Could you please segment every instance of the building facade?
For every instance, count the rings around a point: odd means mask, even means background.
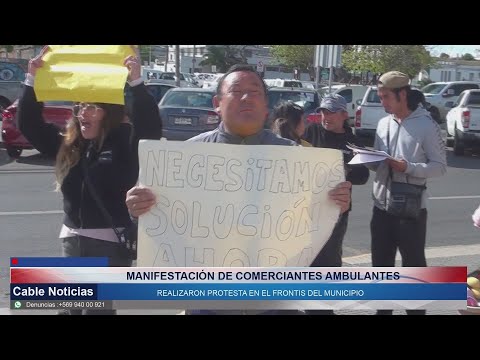
[[[460,81],[476,81],[480,82],[480,61],[471,61],[452,59],[446,59],[438,62],[436,68],[430,69],[429,74],[430,81],[437,82]]]

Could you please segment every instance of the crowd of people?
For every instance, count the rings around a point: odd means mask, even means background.
[[[317,267],[341,267],[343,241],[347,230],[349,214],[352,208],[352,185],[367,184],[371,171],[373,175],[373,206],[370,226],[372,266],[393,267],[397,250],[401,253],[403,267],[427,267],[425,252],[427,217],[426,189],[428,179],[444,175],[447,167],[445,148],[438,123],[434,121],[426,108],[423,94],[409,86],[409,76],[397,71],[386,72],[378,80],[378,94],[382,105],[389,115],[379,121],[373,149],[386,151],[392,157],[381,162],[353,165],[348,164],[355,154],[347,145],[363,146],[362,141],[354,135],[348,123],[347,101],[340,95],[328,95],[323,98],[317,111],[321,116],[321,122],[307,125],[303,108],[292,102],[279,103],[273,110],[272,129],[263,128],[268,112],[267,88],[261,76],[248,66],[236,65],[229,69],[219,80],[213,104],[222,120],[215,130],[198,135],[186,141],[232,144],[298,146],[337,149],[343,153],[346,180],[329,193],[329,198],[340,208],[340,215],[330,237],[311,265]],[[23,94],[19,102],[18,121],[21,131],[35,148],[56,158],[56,175],[58,190],[62,192],[65,214],[60,234],[64,256],[107,256],[110,260],[110,266],[132,266],[132,260],[123,250],[117,234],[133,225],[138,217],[148,212],[156,203],[155,194],[147,187],[136,185],[138,173],[138,139],[160,139],[162,135],[162,121],[153,97],[148,93],[141,77],[141,65],[138,55],[126,57],[124,65],[128,68],[128,83],[132,89],[133,101],[132,111],[127,115],[124,105],[101,103],[76,103],[72,118],[63,134],[42,119],[42,103],[38,102],[33,87],[37,70],[43,66],[43,57],[48,50],[47,46],[39,55],[30,61]],[[399,183],[407,186],[400,186],[411,199],[407,210],[393,205]],[[475,226],[480,227],[480,206],[472,216]],[[231,312],[197,310],[188,314],[215,314]],[[115,311],[90,310],[82,313],[93,314],[114,314]],[[334,314],[327,311],[309,311],[308,314]],[[262,314],[287,313],[279,311],[256,311]],[[379,310],[377,314],[392,314],[390,309]],[[424,314],[424,311],[407,311],[411,314]],[[81,314],[81,309],[67,314]]]

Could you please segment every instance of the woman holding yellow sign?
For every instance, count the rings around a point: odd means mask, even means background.
[[[131,266],[135,251],[126,251],[124,231],[134,228],[125,203],[126,192],[136,184],[138,173],[138,139],[161,139],[161,121],[156,103],[142,83],[140,57],[132,55],[134,48],[122,49],[116,55],[131,53],[125,58],[117,58],[115,66],[108,66],[107,62],[113,58],[110,53],[102,57],[97,53],[89,58],[87,52],[104,51],[105,46],[99,50],[94,46],[46,46],[39,55],[30,61],[23,95],[19,101],[18,120],[20,130],[33,146],[41,152],[56,158],[56,177],[58,189],[62,191],[65,214],[60,236],[63,241],[63,254],[67,257],[108,257],[110,266]],[[61,95],[58,89],[52,90],[51,96],[40,90],[42,81],[49,77],[60,87],[76,75],[74,70],[65,77],[65,68],[80,69],[78,64],[73,65],[72,59],[78,58],[85,63],[85,59],[90,59],[90,63],[83,68],[92,72],[91,92],[78,92],[73,85]],[[43,104],[37,100],[37,96],[43,100],[59,100],[55,96],[64,96],[63,100],[75,100],[72,116],[62,134],[54,125],[46,123],[42,117]],[[95,82],[99,72],[105,72],[105,78],[124,74],[123,87],[127,79],[132,89],[133,99],[131,119],[127,118],[123,101],[113,100],[109,104],[104,82],[97,87]],[[115,314],[115,310],[83,310],[83,314]],[[70,63],[63,60],[63,68],[56,62],[68,51]],[[117,92],[123,92],[123,88],[110,90],[115,93],[112,99],[118,99]],[[88,72],[83,71],[81,81],[89,80]],[[67,314],[82,314],[82,310],[69,310]],[[99,103],[92,100],[98,93]],[[103,96],[97,90],[103,86]],[[98,59],[98,68],[92,59]]]

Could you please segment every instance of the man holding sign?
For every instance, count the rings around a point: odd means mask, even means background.
[[[215,130],[201,134],[187,141],[200,142],[245,145],[277,145],[296,146],[296,142],[276,136],[270,130],[264,129],[264,123],[268,114],[266,85],[257,73],[248,66],[233,66],[219,81],[216,95],[214,99],[214,104],[222,119],[222,123]],[[126,202],[131,215],[137,217],[148,212],[157,202],[156,197],[148,187],[138,186],[131,189],[127,194]],[[351,182],[342,182],[329,192],[329,198],[336,203],[342,213],[348,210],[350,205]],[[206,311],[206,313],[219,313],[221,312]],[[314,149],[310,151],[319,151]]]

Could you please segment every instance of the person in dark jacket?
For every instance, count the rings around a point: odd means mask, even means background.
[[[120,231],[131,225],[131,220],[125,201],[127,191],[136,184],[138,173],[138,142],[140,138],[152,138],[157,139],[161,137],[161,121],[158,108],[153,98],[147,91],[141,77],[141,65],[138,57],[130,56],[125,59],[125,65],[128,69],[128,75],[133,95],[132,126],[125,114],[125,105],[101,103],[81,103],[74,106],[73,117],[69,121],[63,134],[52,124],[45,123],[42,114],[43,103],[37,101],[33,86],[37,69],[43,65],[42,57],[49,50],[47,45],[39,55],[30,61],[26,78],[24,93],[19,101],[18,120],[20,130],[35,148],[45,154],[56,158],[56,171],[57,189],[62,191],[65,216],[59,237],[63,240],[63,255],[67,257],[109,257],[109,266],[131,266],[132,260],[127,255],[112,227]],[[99,208],[86,183],[86,172],[95,191],[111,217],[107,219]],[[88,310],[82,313],[94,314],[115,314],[115,310]],[[81,310],[73,310],[64,314],[82,314]]]
[[[322,121],[319,123],[312,123],[307,128],[304,136],[305,140],[311,143],[313,147],[338,149],[343,152],[346,176],[346,180],[350,182],[354,185],[363,185],[368,181],[369,175],[369,169],[363,165],[347,165],[354,155],[351,149],[347,148],[347,144],[351,143],[360,146],[364,146],[361,142],[353,133],[347,122],[348,121],[347,102],[341,95],[336,94],[325,96],[322,100],[321,104],[317,111],[322,113]],[[328,241],[313,262],[311,266],[320,267],[342,267],[342,249],[343,241],[348,225],[348,218],[351,205],[349,209],[341,215]],[[327,312],[322,312],[311,311],[308,313],[317,314],[327,314]]]

